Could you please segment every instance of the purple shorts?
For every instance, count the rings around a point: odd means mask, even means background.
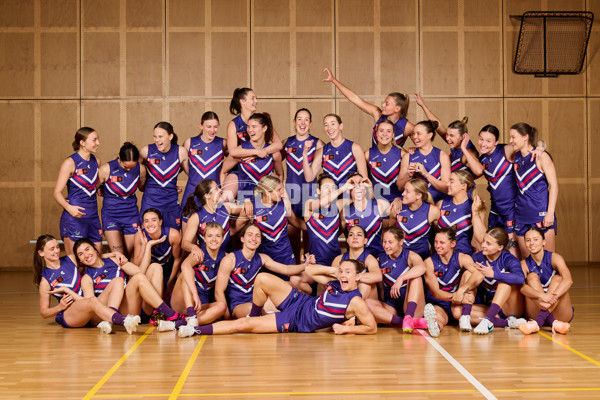
[[[541,229],[546,233],[548,230],[553,229],[556,235],[557,233],[557,220],[555,215],[553,225],[550,227],[543,227],[542,223],[543,221],[543,217],[541,217],[540,221],[532,223],[525,224],[516,222],[515,227],[515,231],[518,237],[523,237],[527,231],[531,227],[536,226]]]
[[[76,218],[72,216],[64,210],[60,219],[60,234],[62,238],[68,238],[73,241],[83,238],[87,238],[96,243],[102,241],[102,231],[99,219],[98,217],[92,218]]]
[[[514,210],[510,210],[509,214],[503,215],[497,213],[493,211],[489,212],[488,223],[488,228],[499,227],[504,228],[506,232],[510,234],[510,233],[514,232],[515,226],[514,214]]]
[[[119,231],[126,235],[131,235],[136,234],[140,225],[140,218],[139,214],[132,215],[128,216],[114,216],[109,213],[103,212],[101,217],[102,221],[103,231]]]
[[[303,293],[293,288],[287,298],[277,307],[280,311],[275,313],[277,329],[280,333],[299,332],[312,332],[312,330],[302,327],[298,320],[298,314],[305,302],[314,300],[314,298]]]
[[[386,293],[386,297],[385,304],[386,304],[394,308],[397,312],[399,317],[404,317],[404,304],[407,291],[407,286],[405,286],[400,289],[400,297],[395,299],[390,297],[390,295]]]
[[[55,321],[60,325],[65,328],[72,328],[66,322],[64,318],[64,311],[60,311],[55,317]]]

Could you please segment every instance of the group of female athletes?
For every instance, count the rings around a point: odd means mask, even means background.
[[[39,286],[41,315],[53,318],[65,328],[94,324],[109,334],[113,324],[123,325],[130,334],[146,319],[161,331],[177,330],[180,336],[242,332],[309,332],[332,327],[335,333],[375,334],[378,324],[402,327],[405,332],[426,328],[435,337],[446,324],[457,323],[460,330],[486,335],[496,327],[510,327],[529,335],[548,325],[555,332],[566,334],[574,312],[568,292],[573,280],[563,258],[555,253],[557,180],[553,161],[531,125],[516,122],[509,130],[510,144],[499,143],[500,131],[490,124],[479,131],[478,148],[469,140],[466,117],[445,127],[417,94],[414,98],[428,118],[413,125],[407,119],[409,96],[391,92],[379,107],[363,100],[325,69],[326,77],[353,104],[373,117],[372,147],[366,151],[344,137],[341,116],[328,114],[322,119],[327,143],[311,135],[312,114],[303,107],[294,116],[295,133],[282,142],[267,113],[258,113],[255,93],[249,88],[235,89],[229,110],[236,117],[227,124],[226,139],[219,137],[220,118],[212,111],[203,113],[200,123],[201,132],[180,145],[171,123],[159,122],[153,129],[153,143],[139,149],[130,142],[123,144],[116,159],[103,164],[98,160],[99,134],[90,127],[79,128],[73,143],[74,153],[62,163],[53,196],[64,209],[59,226],[66,254],[61,258],[58,240],[47,234],[38,239],[34,255],[34,282]],[[475,178],[485,176],[491,199],[489,214],[475,190]],[[177,178],[182,170],[189,176],[180,205]],[[448,142],[450,155],[432,145],[437,134]],[[102,232],[111,252],[102,254]],[[96,196],[102,196],[101,225]],[[136,191],[144,191],[139,210]],[[51,308],[51,295],[59,300]],[[344,254],[339,246],[345,238]]]

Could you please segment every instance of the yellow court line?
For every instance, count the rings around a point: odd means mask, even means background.
[[[540,331],[537,333],[553,342],[558,344],[568,350],[594,364],[597,366],[600,366],[600,362],[597,361],[572,348],[556,340],[550,336]]]
[[[195,349],[187,364],[179,378],[178,382],[176,383],[175,387],[169,397],[169,400],[176,400],[179,395],[184,384],[194,364],[203,345],[206,340],[207,336],[203,335],[201,339]]]
[[[98,391],[114,373],[141,344],[148,336],[154,328],[152,325],[136,342],[113,366],[96,384],[86,395],[82,400],[88,400],[95,396]]]

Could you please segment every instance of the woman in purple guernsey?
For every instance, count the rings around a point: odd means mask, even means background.
[[[159,210],[151,208],[142,213],[142,223],[143,229],[138,230],[135,239],[133,262],[143,268],[148,265],[157,264],[161,266],[160,270],[161,274],[155,274],[150,271],[146,274],[156,290],[162,297],[168,300],[174,287],[181,263],[181,235],[177,229],[164,226],[162,216]],[[145,268],[142,272],[146,273]]]
[[[456,322],[462,313],[463,304],[472,305],[475,299],[474,290],[483,279],[483,275],[476,270],[474,262],[469,255],[460,253],[455,249],[456,243],[456,227],[442,229],[435,235],[434,245],[436,252],[425,261],[425,281],[428,290],[426,295],[428,304],[425,306],[424,313],[430,335],[434,337],[438,337],[442,328],[450,322]]]
[[[357,172],[363,176],[367,176],[367,169],[363,151],[358,144],[344,138],[342,134],[343,126],[341,118],[335,114],[327,114],[324,118],[324,129],[330,141],[321,148],[316,150],[312,162],[309,161],[308,150],[313,144],[307,141],[303,154],[303,170],[306,181],[312,181],[319,175],[319,171],[323,168],[323,172],[332,178],[338,186],[343,185],[351,174]]]
[[[158,123],[154,126],[153,135],[154,143],[143,147],[140,151],[140,161],[147,168],[147,178],[141,205],[141,213],[150,208],[156,208],[161,212],[166,226],[177,230],[181,230],[181,210],[178,200],[177,178],[181,170],[188,174],[188,154],[185,148],[177,145],[177,137],[171,124],[163,121]]]
[[[372,134],[373,146],[377,145],[378,139],[376,133],[378,129],[378,124],[385,120],[391,121],[395,127],[395,142],[398,146],[402,147],[408,137],[412,134],[413,126],[406,118],[408,111],[410,100],[408,95],[402,94],[397,92],[389,93],[382,104],[381,108],[364,100],[351,90],[336,79],[327,67],[323,70],[328,76],[322,81],[333,83],[338,90],[352,103],[362,111],[372,116],[375,123]]]
[[[207,324],[223,316],[226,311],[226,303],[216,302],[214,292],[215,284],[220,264],[226,253],[221,247],[223,240],[223,227],[216,222],[207,222],[204,234],[205,244],[202,248],[202,256],[200,260],[192,253],[182,263],[182,271],[177,280],[171,299],[171,306],[175,311],[187,315],[187,320],[172,321],[160,320],[157,328],[161,331],[176,330],[180,326],[188,324],[194,326]]]
[[[427,183],[434,202],[437,202],[445,196],[447,192],[447,185],[450,174],[450,160],[447,154],[438,148],[433,146],[432,142],[435,136],[438,122],[425,120],[416,124],[413,133],[411,137],[416,147],[415,152],[402,159],[398,187],[403,187],[408,181],[414,177],[422,180]]]
[[[281,153],[277,152],[272,154],[265,154],[259,157],[254,156],[250,156],[246,158],[239,159],[230,154],[225,161],[221,173],[221,180],[225,181],[225,174],[237,165],[238,169],[237,173],[237,177],[238,188],[236,193],[239,200],[244,200],[252,197],[254,189],[261,178],[268,175],[273,175],[279,178],[283,178],[283,171]],[[268,113],[255,113],[249,118],[248,125],[248,132],[249,140],[241,144],[242,149],[266,149],[272,140],[274,133],[272,121]],[[224,188],[225,192],[230,189]]]
[[[476,325],[474,333],[483,335],[492,332],[495,327],[509,327],[517,330],[519,324],[526,322],[523,318],[514,318],[523,314],[523,299],[519,289],[525,280],[519,260],[507,251],[508,237],[507,233],[499,226],[488,230],[484,237],[481,245],[482,251],[473,255],[472,259],[476,264],[476,268],[484,277],[478,288],[477,299],[472,308],[465,304],[463,306],[463,312],[459,320],[460,330],[471,331],[471,325]]]
[[[159,319],[177,320],[185,317],[174,312],[163,300],[152,284],[138,266],[130,262],[125,262],[121,263],[120,268],[130,277],[126,282],[124,294],[119,309],[128,314],[138,314],[144,308],[150,307],[156,309],[150,318],[150,324],[157,325]],[[108,274],[103,271],[113,269],[117,260],[103,259],[88,239],[79,239],[74,246],[74,250],[78,266],[81,269],[89,276],[94,284],[87,286],[90,290],[86,295],[93,294],[92,290],[102,289],[101,285],[97,287],[98,284],[110,283],[109,279],[118,279],[118,282],[123,283],[123,280],[114,274]]]
[[[189,138],[184,142],[183,147],[188,151],[189,169],[188,180],[181,200],[182,212],[190,195],[194,192],[197,184],[202,180],[209,179],[216,181],[220,186],[220,172],[224,159],[227,155],[227,148],[226,141],[222,138],[217,136],[220,125],[218,115],[211,111],[207,111],[202,115],[200,125],[201,131],[197,136]],[[185,215],[182,215],[183,225],[182,231],[185,231],[185,226],[187,219]]]
[[[262,237],[261,229],[256,224],[249,224],[241,232],[241,238],[242,248],[226,255],[221,261],[215,285],[215,300],[228,306],[226,317],[243,318],[247,316],[251,310],[254,285],[257,276],[263,267],[275,273],[289,275],[297,275],[304,271],[305,265],[285,265],[277,262],[267,255],[258,253],[258,249],[261,243]],[[307,260],[312,258],[307,256]]]
[[[429,241],[429,235],[431,228],[440,218],[440,212],[439,208],[432,204],[431,197],[426,183],[419,179],[414,178],[406,183],[402,197],[401,209],[398,212],[393,205],[392,209],[390,219],[395,222],[396,226],[404,231],[404,248],[412,251],[420,255],[423,260],[427,259],[431,255]]]
[[[336,269],[324,266],[308,265],[305,270],[315,281],[327,287],[319,297],[308,296],[292,288],[279,278],[268,274],[261,274],[256,278],[249,318],[241,318],[234,321],[222,321],[214,324],[197,327],[182,326],[178,333],[180,337],[187,337],[199,334],[226,334],[238,332],[264,333],[311,332],[325,328],[332,327],[335,334],[376,334],[377,325],[358,289],[358,284],[361,278],[362,264],[355,261],[345,261]],[[269,301],[277,307],[278,311],[260,317],[263,306]],[[343,322],[355,317],[361,324],[343,324]]]
[[[139,161],[139,152],[136,146],[127,141],[120,149],[118,158],[102,165],[99,169],[99,182],[103,190],[102,221],[104,233],[111,251],[119,251],[130,257],[133,255],[134,239],[140,225],[140,215],[138,207],[136,194],[138,187],[143,187],[145,183],[146,172],[145,168],[140,168]]]
[[[382,281],[382,275],[376,258],[367,251],[365,247],[368,241],[365,229],[359,225],[355,225],[349,228],[347,240],[347,252],[336,257],[330,265],[335,268],[339,267],[342,261],[347,260],[356,260],[361,262],[366,266],[359,285],[359,289],[364,299],[370,298],[377,299],[377,285]]]
[[[245,88],[236,88],[233,93],[229,108],[230,113],[236,116],[227,126],[227,148],[231,156],[237,159],[256,158],[264,158],[270,155],[280,152],[283,146],[278,134],[274,129],[272,140],[263,148],[242,147],[242,144],[250,140],[247,124],[250,118],[257,111],[257,98],[255,93],[252,89],[244,87]],[[226,196],[227,200],[232,201],[237,196],[238,184],[237,168],[232,168],[227,176],[222,176],[221,184]]]
[[[570,327],[569,322],[573,319],[574,311],[569,292],[573,282],[570,271],[563,258],[558,254],[544,250],[545,242],[543,230],[537,227],[531,227],[525,234],[525,242],[530,254],[521,264],[527,280],[520,290],[525,297],[525,315],[532,320],[518,326],[521,332],[527,334],[538,332],[542,326],[552,326],[552,331],[562,334],[566,334]]]
[[[98,135],[93,128],[83,127],[76,132],[72,146],[75,152],[62,163],[55,186],[53,194],[54,199],[64,210],[60,219],[60,233],[65,245],[66,254],[73,255],[73,243],[80,238],[88,237],[94,242],[97,249],[101,250],[102,232],[98,215],[98,209],[96,192],[98,183],[98,168],[100,161],[95,155],[100,145]],[[67,187],[68,194],[66,200],[61,192]]]
[[[472,221],[473,209],[473,202],[469,199],[469,195],[474,185],[473,177],[467,170],[459,170],[451,174],[448,185],[448,194],[450,198],[440,200],[436,206],[440,209],[440,217],[438,221],[438,227],[443,228],[456,227],[456,251],[465,254],[472,254],[473,250],[471,246],[471,242],[473,237],[473,226]]]
[[[114,284],[101,299],[94,296],[84,297],[81,285],[82,278],[75,264],[73,255],[60,257],[60,246],[57,240],[49,235],[42,235],[37,239],[33,265],[34,273],[34,282],[39,289],[40,300],[39,304],[41,317],[46,318],[54,317],[57,323],[66,328],[83,327],[94,321],[103,333],[109,334],[112,330],[112,323],[124,325],[129,334],[135,332],[140,321],[139,316],[124,316],[114,309],[109,308],[106,304],[111,298],[111,292],[119,287]],[[56,306],[50,307],[52,295],[59,301]],[[112,295],[119,295],[116,289]],[[120,287],[121,297],[124,289]]]
[[[379,266],[382,274],[383,290],[383,300],[368,298],[367,302],[378,323],[388,324],[402,328],[404,332],[411,333],[416,329],[427,329],[426,321],[422,318],[414,318],[415,314],[422,316],[425,303],[424,289],[422,277],[425,271],[422,259],[415,253],[409,250],[403,249],[403,231],[395,227],[386,230],[383,236],[383,245],[386,253],[379,258]]]
[[[303,158],[304,148],[309,142],[311,145],[306,156],[311,163],[317,149],[323,147],[323,141],[310,134],[310,129],[312,122],[312,115],[309,110],[305,108],[298,109],[294,117],[295,134],[287,138],[283,145],[282,155],[286,163],[286,177],[285,188],[288,194],[292,208],[292,212],[299,218],[304,218],[304,208],[307,202],[314,197],[316,185],[316,178],[311,181],[305,179],[303,168]],[[300,258],[301,242],[306,250],[308,249],[306,235],[304,233],[304,242],[301,241],[301,230],[290,225],[288,232],[296,258]]]
[[[374,196],[378,199],[384,199],[391,203],[397,198],[401,198],[401,192],[398,186],[398,180],[400,169],[400,164],[402,157],[408,155],[392,141],[394,136],[394,124],[388,120],[384,120],[378,124],[377,131],[377,144],[370,148],[365,154],[368,169],[370,178],[373,184]]]
[[[525,245],[524,236],[527,229],[532,226],[537,226],[545,232],[546,250],[555,252],[555,237],[557,230],[555,211],[558,195],[558,185],[555,167],[551,157],[545,152],[533,160],[530,154],[534,149],[537,139],[537,129],[525,123],[517,123],[510,128],[510,142],[516,152],[514,162],[515,176],[518,190],[516,199],[515,216],[515,231],[518,239],[521,256],[526,257],[530,254]]]

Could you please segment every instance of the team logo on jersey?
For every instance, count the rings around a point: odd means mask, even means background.
[[[439,277],[443,277],[443,271],[435,271],[435,276],[439,278]]]
[[[331,154],[329,155],[325,155],[324,157],[324,161],[333,160],[335,159],[335,156]]]
[[[54,280],[51,284],[52,288],[54,288],[60,283],[64,281],[64,278],[61,276],[58,277],[58,278]]]
[[[245,274],[247,271],[248,270],[244,267],[239,267],[234,269],[233,273],[237,275],[241,274]]]
[[[283,333],[289,333],[289,323],[287,323],[283,325]]]
[[[206,271],[210,268],[204,264],[198,265],[198,270],[202,271]]]
[[[406,217],[405,217],[398,215],[397,217],[397,221],[403,223],[404,223],[408,222],[408,218]]]
[[[452,213],[448,210],[442,210],[441,213],[442,216],[447,216],[451,214]]]
[[[371,167],[376,168],[376,167],[380,167],[382,166],[382,162],[370,162]]]
[[[243,139],[246,137],[247,133],[248,132],[237,132],[237,134],[238,138]]]
[[[317,219],[322,220],[326,217],[324,215],[317,213],[313,213],[312,217],[314,218],[312,219]]]
[[[201,149],[192,149],[191,152],[192,155],[201,155],[203,154],[203,150]]]
[[[94,282],[97,284],[99,284],[102,280],[106,278],[106,274],[103,274],[95,278]]]
[[[352,226],[356,225],[360,224],[360,220],[358,219],[353,219],[351,220],[347,220],[347,225],[351,227],[354,227]]]
[[[381,268],[382,275],[383,274],[387,274],[391,273],[392,269],[391,271],[391,268],[387,267],[388,268]]]
[[[289,155],[291,153],[295,153],[297,152],[297,148],[287,148],[286,151]]]
[[[515,163],[514,166],[514,170],[517,171],[520,167],[520,165]]]
[[[121,182],[123,181],[123,177],[119,176],[110,176],[110,181],[113,182]]]
[[[330,285],[328,285],[326,289],[327,292],[331,294],[334,294],[334,290],[332,286]]]
[[[76,172],[76,175],[83,175],[87,174],[88,170],[87,168],[80,168],[82,169],[78,169],[74,172]]]
[[[180,224],[181,222],[181,218],[176,218],[175,222],[177,223],[175,224]]]
[[[541,222],[537,222],[536,225],[537,226],[535,227],[542,228],[542,223]]]
[[[514,225],[514,221],[510,220],[508,221],[506,221],[506,225],[509,227],[512,227]]]
[[[257,222],[263,222],[268,221],[268,215],[263,215],[265,216],[257,216],[256,219]]]
[[[159,165],[160,163],[160,159],[147,159],[147,163],[153,165]]]
[[[484,164],[482,165],[484,170],[487,170],[489,168],[489,164],[485,163],[487,164]]]
[[[201,231],[205,231],[207,223],[205,222],[204,222],[200,224],[200,227]]]

